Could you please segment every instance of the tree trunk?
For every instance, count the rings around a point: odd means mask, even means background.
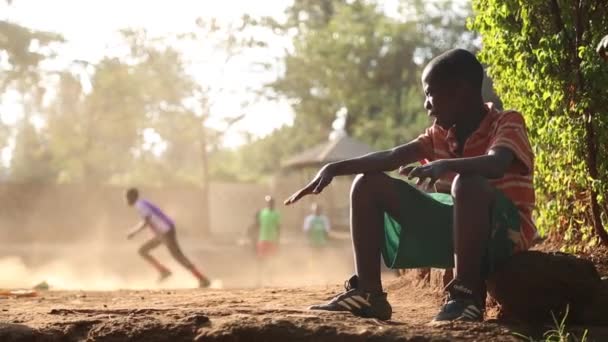
[[[591,117],[586,115],[585,121],[586,121],[585,127],[586,139],[586,152],[587,156],[586,161],[586,165],[589,171],[590,177],[594,180],[598,180],[597,157],[597,147],[595,129]],[[591,211],[592,213],[594,230],[600,239],[601,243],[608,246],[608,234],[605,229],[601,220],[601,216],[600,207],[597,198],[597,193],[591,184],[590,191]]]

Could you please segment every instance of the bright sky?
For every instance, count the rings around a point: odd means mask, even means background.
[[[234,22],[246,13],[252,16],[271,16],[281,20],[285,9],[293,0],[224,0],[220,1],[206,0],[25,0],[15,0],[9,8],[0,0],[0,19],[6,19],[32,28],[60,33],[67,41],[58,52],[60,60],[66,63],[76,59],[94,62],[106,55],[120,55],[122,45],[117,31],[124,28],[145,28],[151,36],[160,36],[193,31],[196,18],[210,19],[215,18],[222,23]],[[293,121],[293,111],[286,101],[271,101],[257,98],[250,89],[259,89],[265,83],[275,79],[280,72],[281,63],[276,58],[282,56],[282,51],[290,45],[289,37],[274,37],[270,50],[261,56],[259,52],[241,55],[231,60],[226,67],[220,68],[222,57],[213,51],[190,47],[184,52],[187,57],[197,61],[191,69],[193,76],[203,84],[212,84],[216,90],[213,94],[212,121],[210,125],[222,129],[222,118],[245,114],[245,118],[232,128],[225,138],[226,146],[236,146],[244,142],[242,133],[246,132],[258,137],[269,133],[274,129]],[[1,118],[5,122],[15,122],[18,110],[4,105]],[[254,70],[251,63],[262,60],[275,63],[276,69],[268,71]],[[396,10],[398,0],[381,0],[388,14]],[[250,104],[242,106],[245,101]]]
[[[67,41],[58,52],[64,62],[77,59],[94,62],[103,56],[120,54],[120,40],[117,30],[125,28],[145,28],[151,36],[161,36],[173,33],[191,32],[195,27],[195,20],[200,17],[204,19],[215,18],[224,23],[236,21],[245,13],[255,16],[267,15],[282,18],[284,9],[292,2],[288,0],[224,0],[220,1],[202,0],[57,0],[50,1],[38,0],[15,0],[9,8],[4,7],[0,19],[8,19],[28,27],[61,33]],[[251,63],[259,60],[260,56],[246,55],[233,59],[226,68],[218,68],[218,62],[223,56],[200,56],[201,51],[184,51],[197,61],[192,70],[193,75],[203,84],[213,83],[214,87],[223,91],[214,93],[212,114],[217,120],[212,124],[221,129],[220,118],[246,113],[245,119],[238,124],[227,137],[226,144],[230,146],[238,145],[242,140],[240,132],[246,131],[256,136],[262,136],[292,120],[292,110],[286,102],[273,102],[257,99],[249,89],[258,87],[276,77],[278,69],[267,72],[252,70]],[[289,39],[277,37],[272,55],[280,55],[284,47],[288,46]],[[15,118],[6,117],[5,107],[3,121],[10,121]],[[244,102],[250,102],[244,109],[240,104]]]

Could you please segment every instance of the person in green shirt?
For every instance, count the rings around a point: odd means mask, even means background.
[[[257,257],[256,268],[257,278],[256,285],[259,287],[263,285],[263,279],[265,284],[272,283],[272,277],[275,272],[275,266],[271,261],[278,252],[279,241],[280,237],[280,224],[281,218],[279,213],[275,208],[275,200],[269,195],[265,197],[266,207],[258,211],[255,216],[255,220],[254,229],[251,230],[251,237],[257,239],[256,245],[256,253]]]
[[[312,271],[322,266],[328,257],[326,248],[330,238],[330,223],[328,218],[321,211],[321,207],[316,203],[311,204],[311,213],[304,218],[303,231],[308,243],[308,268]]]
[[[265,199],[266,203],[266,207],[260,210],[257,215],[258,225],[257,256],[262,259],[275,255],[277,253],[280,235],[280,215],[275,208],[275,200],[270,196],[266,196]]]
[[[326,246],[328,242],[330,230],[330,222],[326,215],[322,215],[321,208],[317,203],[313,203],[311,207],[311,214],[307,216],[304,221],[303,230],[308,240],[309,246],[310,246],[316,249],[322,248]]]

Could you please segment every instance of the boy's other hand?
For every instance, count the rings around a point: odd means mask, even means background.
[[[401,166],[398,171],[399,174],[403,176],[409,176],[410,172],[416,167],[409,165],[405,166]]]
[[[603,60],[608,61],[608,35],[602,39],[598,45],[596,50],[599,55]]]
[[[437,160],[420,166],[414,167],[409,166],[403,167],[399,170],[400,174],[407,175],[409,179],[418,178],[417,185],[419,186],[423,184],[426,179],[429,179],[429,183],[428,186],[433,186],[437,180],[447,172],[448,172],[448,166],[446,160]],[[403,172],[407,172],[407,174],[401,173]]]
[[[334,176],[335,176],[331,168],[328,164],[321,169],[310,183],[303,188],[293,194],[287,199],[284,202],[285,205],[289,205],[294,203],[303,197],[310,194],[317,194],[321,193],[326,186],[330,184]]]

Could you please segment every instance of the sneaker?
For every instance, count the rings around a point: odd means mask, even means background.
[[[440,311],[433,320],[434,322],[441,321],[452,321],[456,320],[459,321],[482,322],[484,315],[484,310],[472,299],[449,299],[442,307]]]
[[[448,296],[445,303],[442,307],[440,311],[433,320],[434,322],[441,321],[452,321],[456,320],[461,321],[479,322],[483,320],[484,314],[484,306],[482,305],[483,301],[477,300],[476,302],[474,292],[464,286],[459,281],[455,280],[448,285]]]
[[[211,283],[209,279],[205,277],[206,278],[203,278],[199,279],[199,288],[206,288],[210,287]]]
[[[382,320],[390,320],[392,313],[392,309],[386,298],[386,293],[382,292],[377,294],[367,293],[357,288],[358,284],[358,277],[354,274],[349,280],[345,282],[345,292],[338,295],[325,304],[314,305],[309,308],[311,310],[338,311],[347,311],[356,316],[367,318],[376,318]]]
[[[168,270],[164,270],[163,272],[162,270],[159,276],[158,281],[160,283],[162,282],[172,275],[172,273]]]

